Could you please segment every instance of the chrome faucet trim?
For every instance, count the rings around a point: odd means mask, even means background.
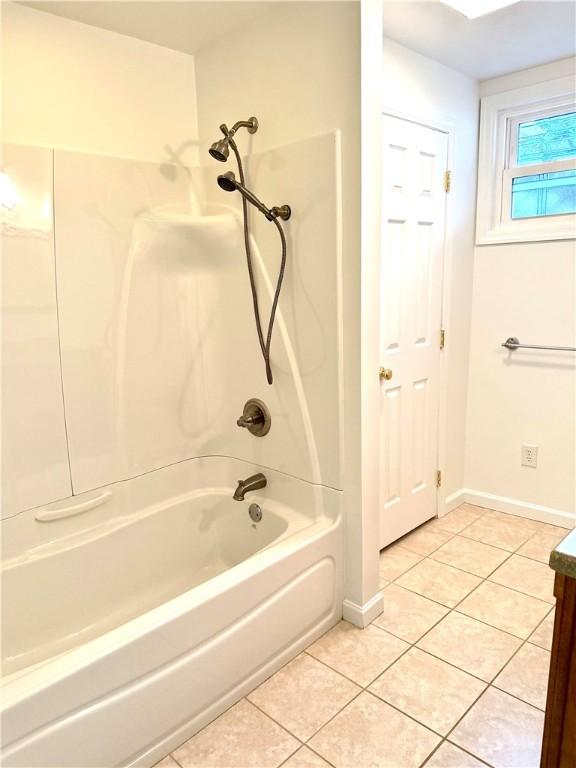
[[[252,476],[251,476],[244,480],[239,480],[237,487],[233,495],[233,499],[239,501],[243,501],[246,493],[264,488],[267,484],[267,480],[263,473],[258,473]]]

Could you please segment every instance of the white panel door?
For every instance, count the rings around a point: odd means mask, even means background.
[[[380,417],[380,482],[381,548],[436,515],[441,311],[446,199],[444,182],[447,165],[447,134],[400,118],[383,116],[383,159],[381,271],[380,364],[392,378],[381,378]]]

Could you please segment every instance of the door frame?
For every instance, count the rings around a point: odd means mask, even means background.
[[[442,258],[441,303],[441,328],[445,330],[447,335],[447,343],[440,355],[439,376],[438,431],[438,469],[442,471],[445,465],[447,450],[448,385],[448,365],[450,354],[450,332],[449,323],[451,299],[450,287],[453,267],[452,195],[449,191],[446,195],[444,229],[444,246]],[[447,169],[453,171],[455,128],[454,123],[413,113],[407,113],[386,106],[382,107],[380,132],[383,137],[383,118],[390,117],[401,119],[447,135]],[[440,517],[447,512],[446,505],[446,491],[444,485],[436,491],[436,516]],[[381,297],[378,281],[378,306],[380,306]],[[378,342],[380,339],[380,330],[378,326]],[[378,223],[381,231],[381,215]],[[381,348],[378,343],[378,356]],[[380,251],[378,257],[380,268]]]

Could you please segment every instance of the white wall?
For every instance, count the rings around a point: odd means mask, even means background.
[[[421,120],[439,121],[453,125],[452,188],[449,196],[447,269],[448,311],[444,326],[448,332],[445,352],[448,407],[441,433],[444,443],[442,464],[443,484],[439,501],[439,513],[443,512],[445,499],[462,488],[464,480],[464,459],[469,337],[471,311],[477,150],[478,114],[478,83],[471,78],[410,50],[386,38],[383,51],[382,111],[394,110]]]
[[[239,34],[225,36],[211,46],[199,51],[196,57],[201,162],[212,142],[219,137],[218,125],[257,115],[261,129],[253,136],[238,134],[239,143],[249,154],[321,134],[339,131],[341,135],[343,308],[343,351],[344,367],[342,393],[344,408],[343,481],[348,531],[348,598],[361,605],[377,590],[376,560],[372,569],[370,586],[363,583],[361,550],[362,510],[360,486],[360,237],[359,226],[360,196],[360,44],[360,4],[345,2],[272,3],[268,12],[259,16]],[[298,217],[298,200],[294,200],[295,225]],[[309,170],[312,175],[318,171],[312,161]],[[311,251],[306,258],[316,258]]]
[[[193,165],[197,155],[197,132],[194,60],[191,56],[132,38],[10,3],[2,3],[2,27],[3,141],[156,161],[174,161],[173,151],[180,161]]]
[[[471,337],[465,485],[477,502],[511,511],[560,514],[569,522],[574,519],[576,458],[575,439],[575,368],[573,354],[530,351],[508,352],[499,345],[509,336],[516,336],[526,343],[575,346],[576,281],[574,240],[549,242],[508,244],[476,247],[475,258]],[[566,60],[486,81],[481,84],[481,95],[493,94],[574,73],[574,60]],[[537,469],[521,467],[521,447],[523,443],[539,445],[539,460]]]

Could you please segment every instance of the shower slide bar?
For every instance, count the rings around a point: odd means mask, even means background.
[[[519,339],[515,337],[509,337],[501,346],[506,348],[512,351],[520,348],[544,350],[563,351],[576,352],[576,347],[560,346],[530,345],[520,343]]]

